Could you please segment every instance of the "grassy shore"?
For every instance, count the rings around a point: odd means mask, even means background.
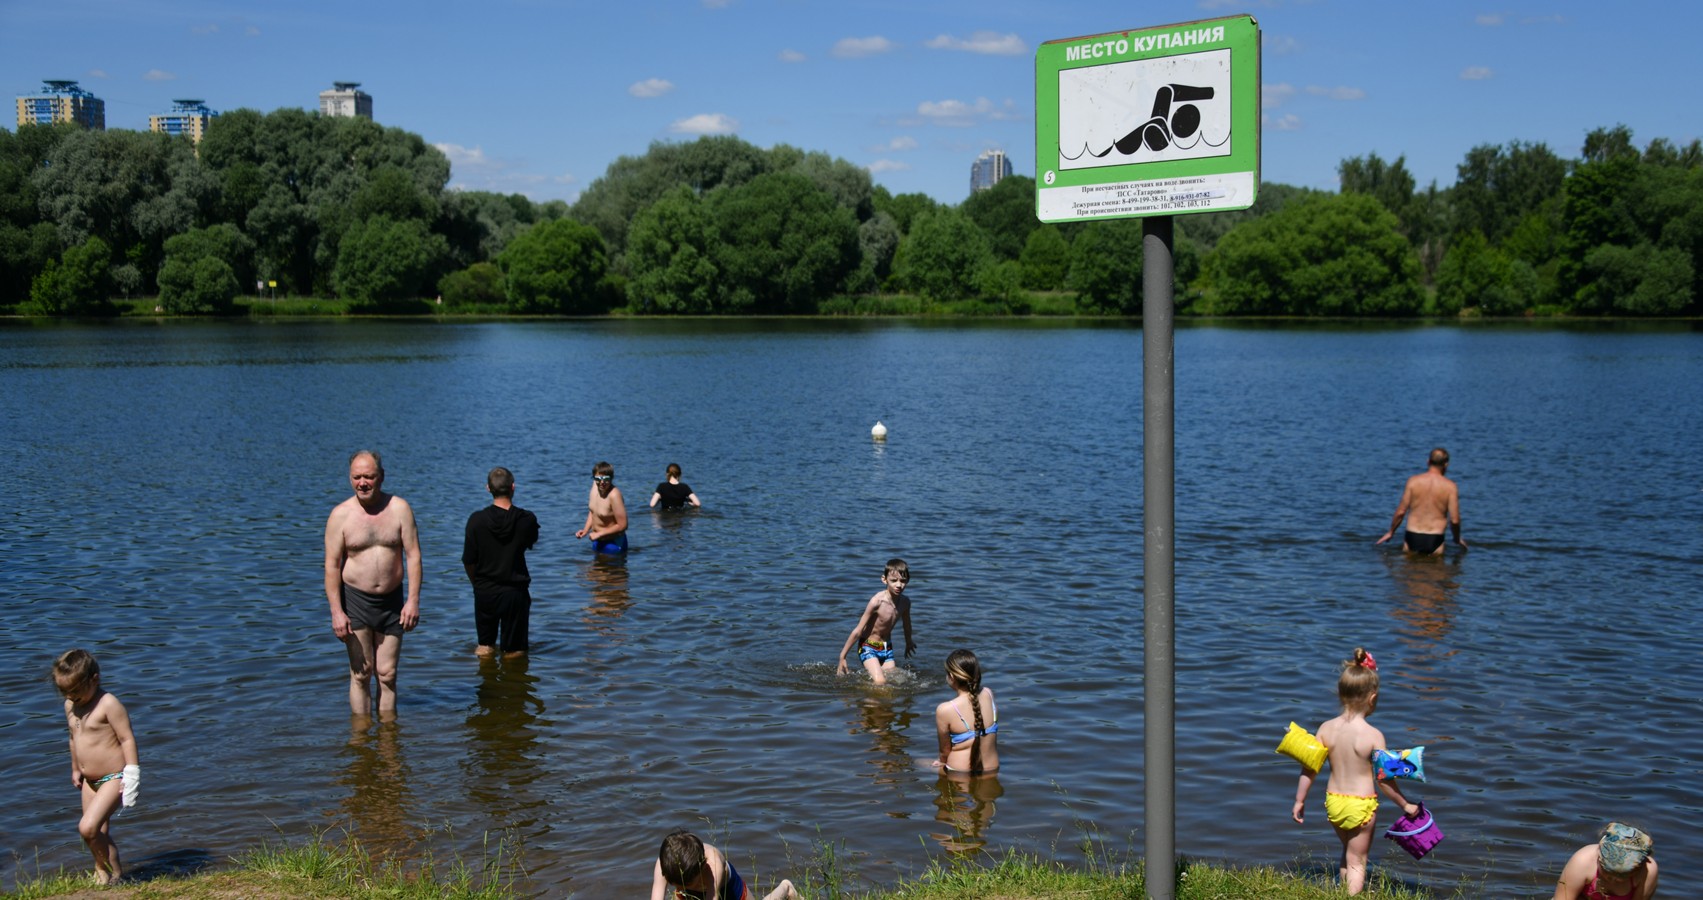
[[[31,900],[39,898],[172,898],[176,900],[270,900],[336,898],[371,900],[502,900],[553,895],[542,886],[530,883],[521,862],[500,845],[488,849],[486,859],[473,866],[457,858],[446,863],[430,858],[404,863],[374,856],[352,839],[335,840],[322,836],[303,845],[269,845],[237,856],[229,865],[184,876],[165,876],[108,887],[95,886],[88,872],[28,876],[21,873],[4,897]],[[1122,862],[1104,856],[1092,857],[1084,867],[1069,868],[1047,859],[1015,852],[976,861],[936,863],[916,879],[874,891],[852,889],[832,845],[817,845],[813,858],[791,875],[804,900],[1037,900],[1048,897],[1075,900],[1138,900],[1145,897],[1144,873],[1140,861]],[[1344,896],[1328,874],[1300,874],[1271,868],[1232,868],[1189,861],[1180,868],[1176,900],[1322,900]],[[1459,900],[1476,894],[1467,884],[1445,895],[1412,888],[1374,873],[1369,889],[1381,900]],[[751,884],[771,888],[775,874],[757,873]],[[633,894],[643,893],[646,872],[636,875]]]

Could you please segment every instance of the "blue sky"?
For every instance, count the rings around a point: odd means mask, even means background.
[[[1246,13],[1259,20],[1263,39],[1263,180],[1334,190],[1338,161],[1356,155],[1404,156],[1420,184],[1452,185],[1458,164],[1475,145],[1539,141],[1572,158],[1590,129],[1624,122],[1640,146],[1658,135],[1683,144],[1703,135],[1703,106],[1692,94],[1703,74],[1696,43],[1703,7],[1690,3],[1487,0],[1472,3],[1291,0],[1140,3],[1093,0],[459,0],[324,2],[320,0],[0,0],[0,84],[14,95],[35,93],[44,79],[74,79],[107,102],[107,126],[141,129],[176,98],[199,98],[215,109],[317,107],[317,93],[337,81],[358,81],[373,96],[377,121],[418,133],[450,156],[453,186],[572,200],[618,156],[643,154],[651,143],[730,133],[763,147],[784,143],[848,159],[895,193],[919,191],[953,204],[967,195],[970,163],[984,148],[1004,149],[1019,174],[1034,176],[1034,52],[1043,41]]]

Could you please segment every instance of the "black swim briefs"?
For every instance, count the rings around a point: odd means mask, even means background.
[[[392,592],[379,596],[371,595],[344,582],[342,586],[342,599],[344,611],[350,622],[351,629],[367,629],[386,635],[401,635],[405,632],[399,616],[404,604],[404,591],[400,586]]]
[[[1441,533],[1433,534],[1404,531],[1404,546],[1408,551],[1423,554],[1431,554],[1443,547],[1445,536]]]

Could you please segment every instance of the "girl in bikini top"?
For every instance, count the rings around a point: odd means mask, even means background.
[[[981,686],[982,672],[977,656],[969,649],[959,649],[949,655],[945,665],[948,682],[956,693],[955,698],[937,706],[936,719],[939,758],[932,764],[936,767],[975,774],[995,771],[998,767],[997,740],[997,709],[992,691]]]

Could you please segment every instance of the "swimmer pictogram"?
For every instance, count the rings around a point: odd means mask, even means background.
[[[1208,50],[1200,52],[1066,69],[1058,73],[1059,96],[1057,146],[1059,171],[1227,156],[1232,153],[1230,50]]]
[[[1217,93],[1213,87],[1172,83],[1161,86],[1155,93],[1151,116],[1128,133],[1097,152],[1084,143],[1082,151],[1073,156],[1061,153],[1063,160],[1078,160],[1085,154],[1102,159],[1115,150],[1124,155],[1133,155],[1144,147],[1154,152],[1163,151],[1174,144],[1179,149],[1190,150],[1202,143],[1217,148],[1229,139],[1227,134],[1216,143],[1205,138],[1200,129],[1202,114],[1196,103],[1213,99]],[[1181,140],[1194,138],[1185,145]]]

